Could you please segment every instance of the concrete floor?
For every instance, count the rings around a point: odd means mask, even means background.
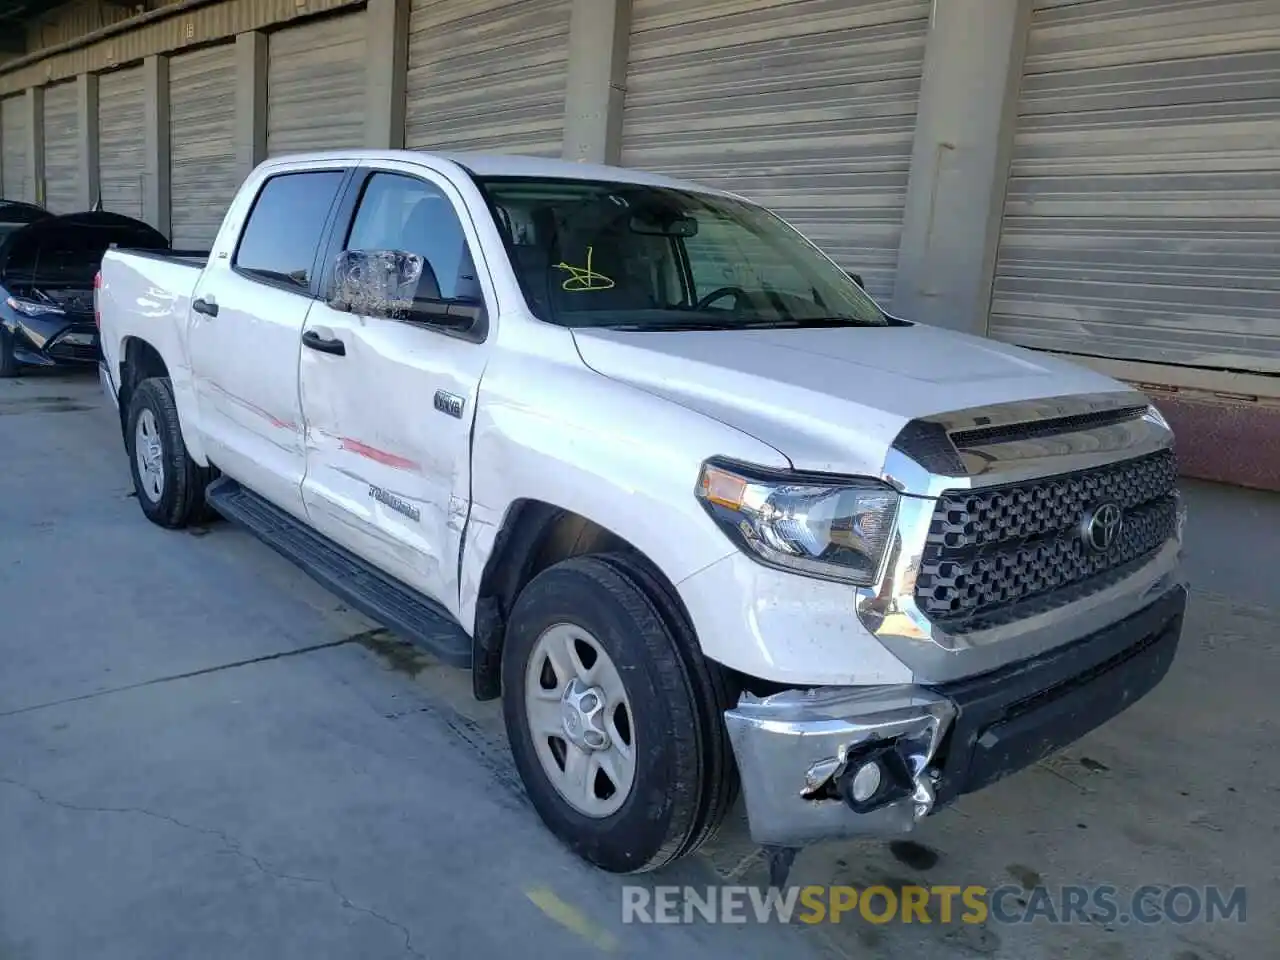
[[[1280,564],[1280,498],[1189,483],[1188,566],[1196,587],[1183,645],[1170,677],[1150,697],[1065,753],[985,791],[926,823],[912,844],[844,843],[804,851],[793,872],[794,883],[1045,885],[1112,883],[1127,891],[1145,883],[1247,886],[1248,922],[1213,925],[873,925],[847,918],[839,926],[622,925],[620,880],[586,868],[547,835],[526,803],[508,759],[496,705],[471,702],[468,677],[401,646],[249,537],[225,524],[178,535],[146,524],[133,499],[117,427],[92,377],[34,376],[0,386],[0,960],[380,958],[508,955],[514,945],[530,956],[795,957],[1227,960],[1276,956],[1280,778],[1275,771],[1275,692],[1280,686],[1280,598],[1271,580]],[[761,882],[765,870],[736,821],[713,849],[644,883]]]

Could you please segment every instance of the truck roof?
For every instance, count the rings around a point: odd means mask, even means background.
[[[438,152],[374,149],[352,149],[282,155],[265,162],[264,166],[280,163],[299,163],[338,160],[400,160],[409,162],[435,159],[456,163],[478,176],[540,177],[585,180],[601,180],[666,187],[732,196],[726,191],[691,181],[685,181],[663,175],[623,167],[512,154],[495,154],[475,152]]]

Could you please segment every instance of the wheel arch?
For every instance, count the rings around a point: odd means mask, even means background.
[[[150,377],[169,379],[174,390],[184,442],[191,458],[200,466],[210,466],[198,432],[191,429],[193,407],[190,378],[181,370],[172,370],[163,353],[155,344],[141,336],[130,334],[121,339],[119,354],[118,408],[122,433],[127,429],[130,404],[138,385]]]
[[[127,428],[128,411],[137,386],[145,380],[153,377],[170,378],[170,373],[161,354],[151,343],[137,336],[126,336],[121,344],[120,377],[118,391],[119,408],[122,431]]]
[[[501,695],[500,666],[506,623],[519,592],[540,572],[571,557],[593,554],[623,554],[647,571],[693,631],[692,622],[676,588],[657,563],[630,540],[601,523],[570,509],[537,499],[524,499],[514,502],[507,511],[485,562],[479,585],[473,641],[473,691],[480,700],[494,699]]]

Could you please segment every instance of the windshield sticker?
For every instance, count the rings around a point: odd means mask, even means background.
[[[565,270],[571,275],[562,282],[562,289],[567,292],[592,292],[608,290],[615,286],[614,280],[602,274],[594,272],[592,268],[593,252],[593,247],[587,246],[586,251],[586,267],[577,267],[564,262],[554,265],[558,269]]]

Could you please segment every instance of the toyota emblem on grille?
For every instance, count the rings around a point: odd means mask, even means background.
[[[1120,507],[1111,501],[1099,505],[1085,515],[1082,526],[1083,538],[1088,546],[1098,552],[1107,552],[1115,543],[1123,526],[1123,517]]]

